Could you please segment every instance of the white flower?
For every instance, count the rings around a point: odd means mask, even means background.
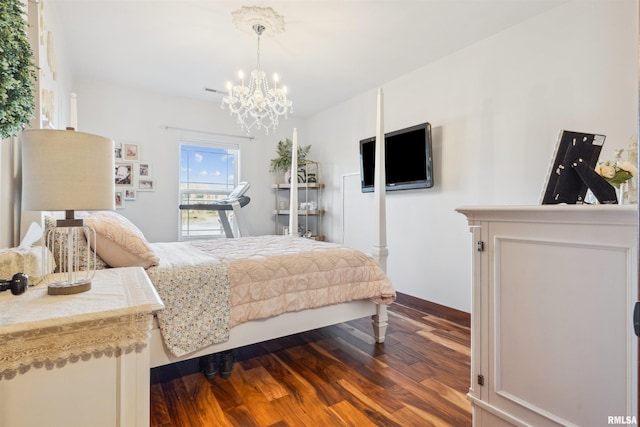
[[[632,176],[636,176],[638,172],[638,170],[636,166],[631,163],[627,161],[626,161],[619,164],[619,168],[630,173]]]
[[[603,165],[602,163],[598,163],[597,165],[596,163],[595,169],[594,167],[595,172],[602,176],[601,169],[602,165]]]
[[[615,168],[612,166],[604,164],[600,164],[596,166],[596,172],[605,178],[613,178],[615,175]]]

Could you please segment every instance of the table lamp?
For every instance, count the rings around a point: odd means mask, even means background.
[[[72,130],[35,129],[23,131],[22,152],[22,206],[24,210],[43,211],[65,211],[65,218],[57,221],[56,225],[45,236],[45,245],[52,249],[54,241],[60,242],[62,249],[56,255],[57,272],[43,272],[49,295],[73,294],[89,290],[95,270],[95,254],[95,231],[84,225],[84,219],[75,219],[75,211],[106,210],[115,209],[114,142],[108,138]],[[78,249],[79,242],[83,244],[87,239],[87,249],[86,260],[81,260]],[[85,269],[81,271],[81,261],[85,263]]]

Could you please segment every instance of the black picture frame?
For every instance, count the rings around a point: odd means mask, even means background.
[[[555,151],[549,171],[541,204],[583,204],[588,189],[601,185],[603,180],[607,186],[606,181],[597,175],[594,170],[600,155],[606,136],[599,134],[561,130],[556,145]]]

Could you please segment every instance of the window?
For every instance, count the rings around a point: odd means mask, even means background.
[[[180,205],[206,203],[225,198],[237,184],[238,180],[239,149],[238,145],[213,143],[201,144],[189,144],[185,142],[180,145]],[[212,237],[225,237],[224,231],[220,222],[217,211],[181,209],[180,234],[181,239]],[[233,218],[232,212],[227,212],[229,219]]]

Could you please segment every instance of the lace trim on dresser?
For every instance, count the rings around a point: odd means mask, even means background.
[[[125,315],[33,330],[0,335],[0,379],[13,379],[18,373],[22,374],[33,368],[45,368],[49,370],[62,367],[67,364],[96,358],[117,356],[135,351],[139,352],[145,347],[150,334],[153,317],[148,313],[131,313]]]

